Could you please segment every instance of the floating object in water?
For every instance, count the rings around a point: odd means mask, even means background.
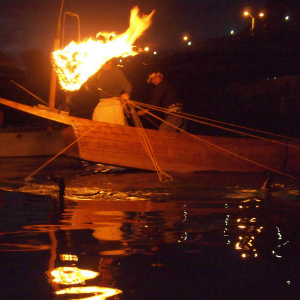
[[[262,187],[260,188],[263,189],[268,189],[270,188],[272,183],[273,183],[274,175],[275,174],[271,172],[269,175],[269,176],[265,182],[264,183]]]

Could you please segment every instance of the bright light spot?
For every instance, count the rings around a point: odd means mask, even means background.
[[[76,255],[68,254],[60,254],[60,259],[63,261],[78,261],[78,257]]]
[[[276,227],[278,236],[278,239],[282,239],[282,235],[281,235],[279,227]]]
[[[235,33],[234,29],[233,31],[232,29],[230,32],[231,35],[234,35]]]
[[[122,291],[117,289],[100,287],[94,286],[91,286],[87,287],[75,287],[67,288],[62,290],[56,291],[57,296],[58,295],[69,294],[90,294],[88,293],[98,294],[98,295],[94,297],[98,297],[96,298],[93,297],[94,300],[95,299],[103,300],[114,295],[122,293]],[[100,296],[98,293],[101,293]],[[89,298],[89,299],[93,299],[91,298]]]
[[[287,21],[291,18],[288,16],[286,16],[285,19]]]
[[[158,53],[155,51],[152,53],[155,55]]]
[[[262,17],[264,16],[264,13],[260,13],[259,16]]]
[[[246,10],[244,13],[245,16],[248,16],[249,14],[248,10],[247,12]]]
[[[184,41],[187,41],[188,39],[187,35],[186,37],[185,35],[183,38]]]
[[[144,50],[145,51],[149,51],[149,47],[145,47]]]
[[[190,47],[192,43],[190,42],[188,42],[188,44]]]
[[[289,281],[287,281],[287,283],[289,286],[291,282]]]
[[[97,272],[95,272],[87,270],[82,270],[75,267],[59,267],[50,272],[53,277],[53,282],[57,282],[57,283],[66,285],[77,284],[84,284],[85,280],[94,278],[98,276],[100,274]]]
[[[235,246],[235,249],[240,250],[243,248],[241,247],[239,242],[237,242]]]
[[[100,32],[96,35],[97,39],[93,39],[91,38],[84,42],[78,43],[72,42],[63,49],[52,52],[52,63],[58,77],[62,89],[70,91],[74,91],[79,90],[83,83],[87,81],[89,77],[96,73],[106,62],[115,57],[125,57],[138,54],[138,52],[133,44],[136,40],[151,24],[154,11],[151,14],[139,16],[139,11],[138,7],[134,7],[131,11],[130,22],[129,28],[122,34],[114,36],[114,33]]]

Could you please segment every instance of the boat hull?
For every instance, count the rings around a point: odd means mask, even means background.
[[[182,133],[172,133],[153,130],[145,130],[146,134],[159,167],[165,171],[183,172],[208,171],[247,172],[260,172],[269,168],[283,172],[298,172],[300,164],[299,151],[288,149],[282,145],[254,139],[221,137],[197,136],[196,137],[188,136]],[[68,156],[95,162],[99,162],[119,166],[150,170],[156,170],[153,162],[145,150],[139,137],[141,129],[132,127],[114,125],[102,123],[93,130],[89,132],[90,128],[86,126],[75,126],[64,129],[63,133],[65,140],[69,143],[83,136],[75,145],[69,148],[66,152]]]
[[[64,147],[64,143],[62,135],[60,130],[49,131],[43,130],[29,131],[25,131],[21,131],[9,132],[0,131],[0,157],[22,157],[45,156],[54,155],[61,151]]]
[[[293,147],[288,147],[283,144],[284,140],[273,143],[265,140],[250,138],[217,137],[186,134],[182,133],[169,132],[118,125],[74,117],[35,107],[31,107],[0,98],[0,103],[45,118],[68,125],[62,132],[65,144],[65,152],[68,156],[79,159],[113,165],[125,167],[149,170],[156,170],[157,166],[164,171],[171,171],[184,173],[198,171],[254,172],[259,172],[267,170],[272,170],[281,172],[298,173],[300,169],[300,143],[296,141],[289,142]],[[149,142],[151,149],[144,147],[145,137]],[[147,153],[153,153],[152,159]],[[153,164],[155,158],[157,165]]]

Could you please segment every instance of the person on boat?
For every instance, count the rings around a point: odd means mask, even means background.
[[[126,100],[130,99],[130,95],[132,91],[132,86],[121,70],[116,67],[112,60],[108,60],[101,68],[95,81],[96,83],[100,101],[94,110],[92,118],[94,120],[122,125],[126,125],[127,123],[123,108],[126,109]]]
[[[170,131],[174,132],[179,131],[178,128],[185,130],[186,128],[186,121],[182,118],[178,116],[172,114],[172,112],[182,112],[182,104],[179,100],[177,93],[175,89],[169,81],[165,80],[163,74],[160,72],[151,72],[148,77],[147,82],[153,84],[155,87],[152,92],[150,97],[149,104],[163,108],[166,110],[164,117],[164,121],[160,125],[158,129],[165,131]],[[138,111],[138,115],[142,116],[147,113],[149,109]]]

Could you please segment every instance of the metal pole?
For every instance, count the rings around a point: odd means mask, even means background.
[[[55,104],[56,86],[56,81],[57,79],[56,74],[54,69],[52,67],[50,84],[49,99],[49,107],[51,108],[55,108]],[[60,41],[61,25],[61,19],[62,11],[64,4],[64,0],[62,0],[59,17],[54,44],[54,51],[58,50],[60,45]]]

